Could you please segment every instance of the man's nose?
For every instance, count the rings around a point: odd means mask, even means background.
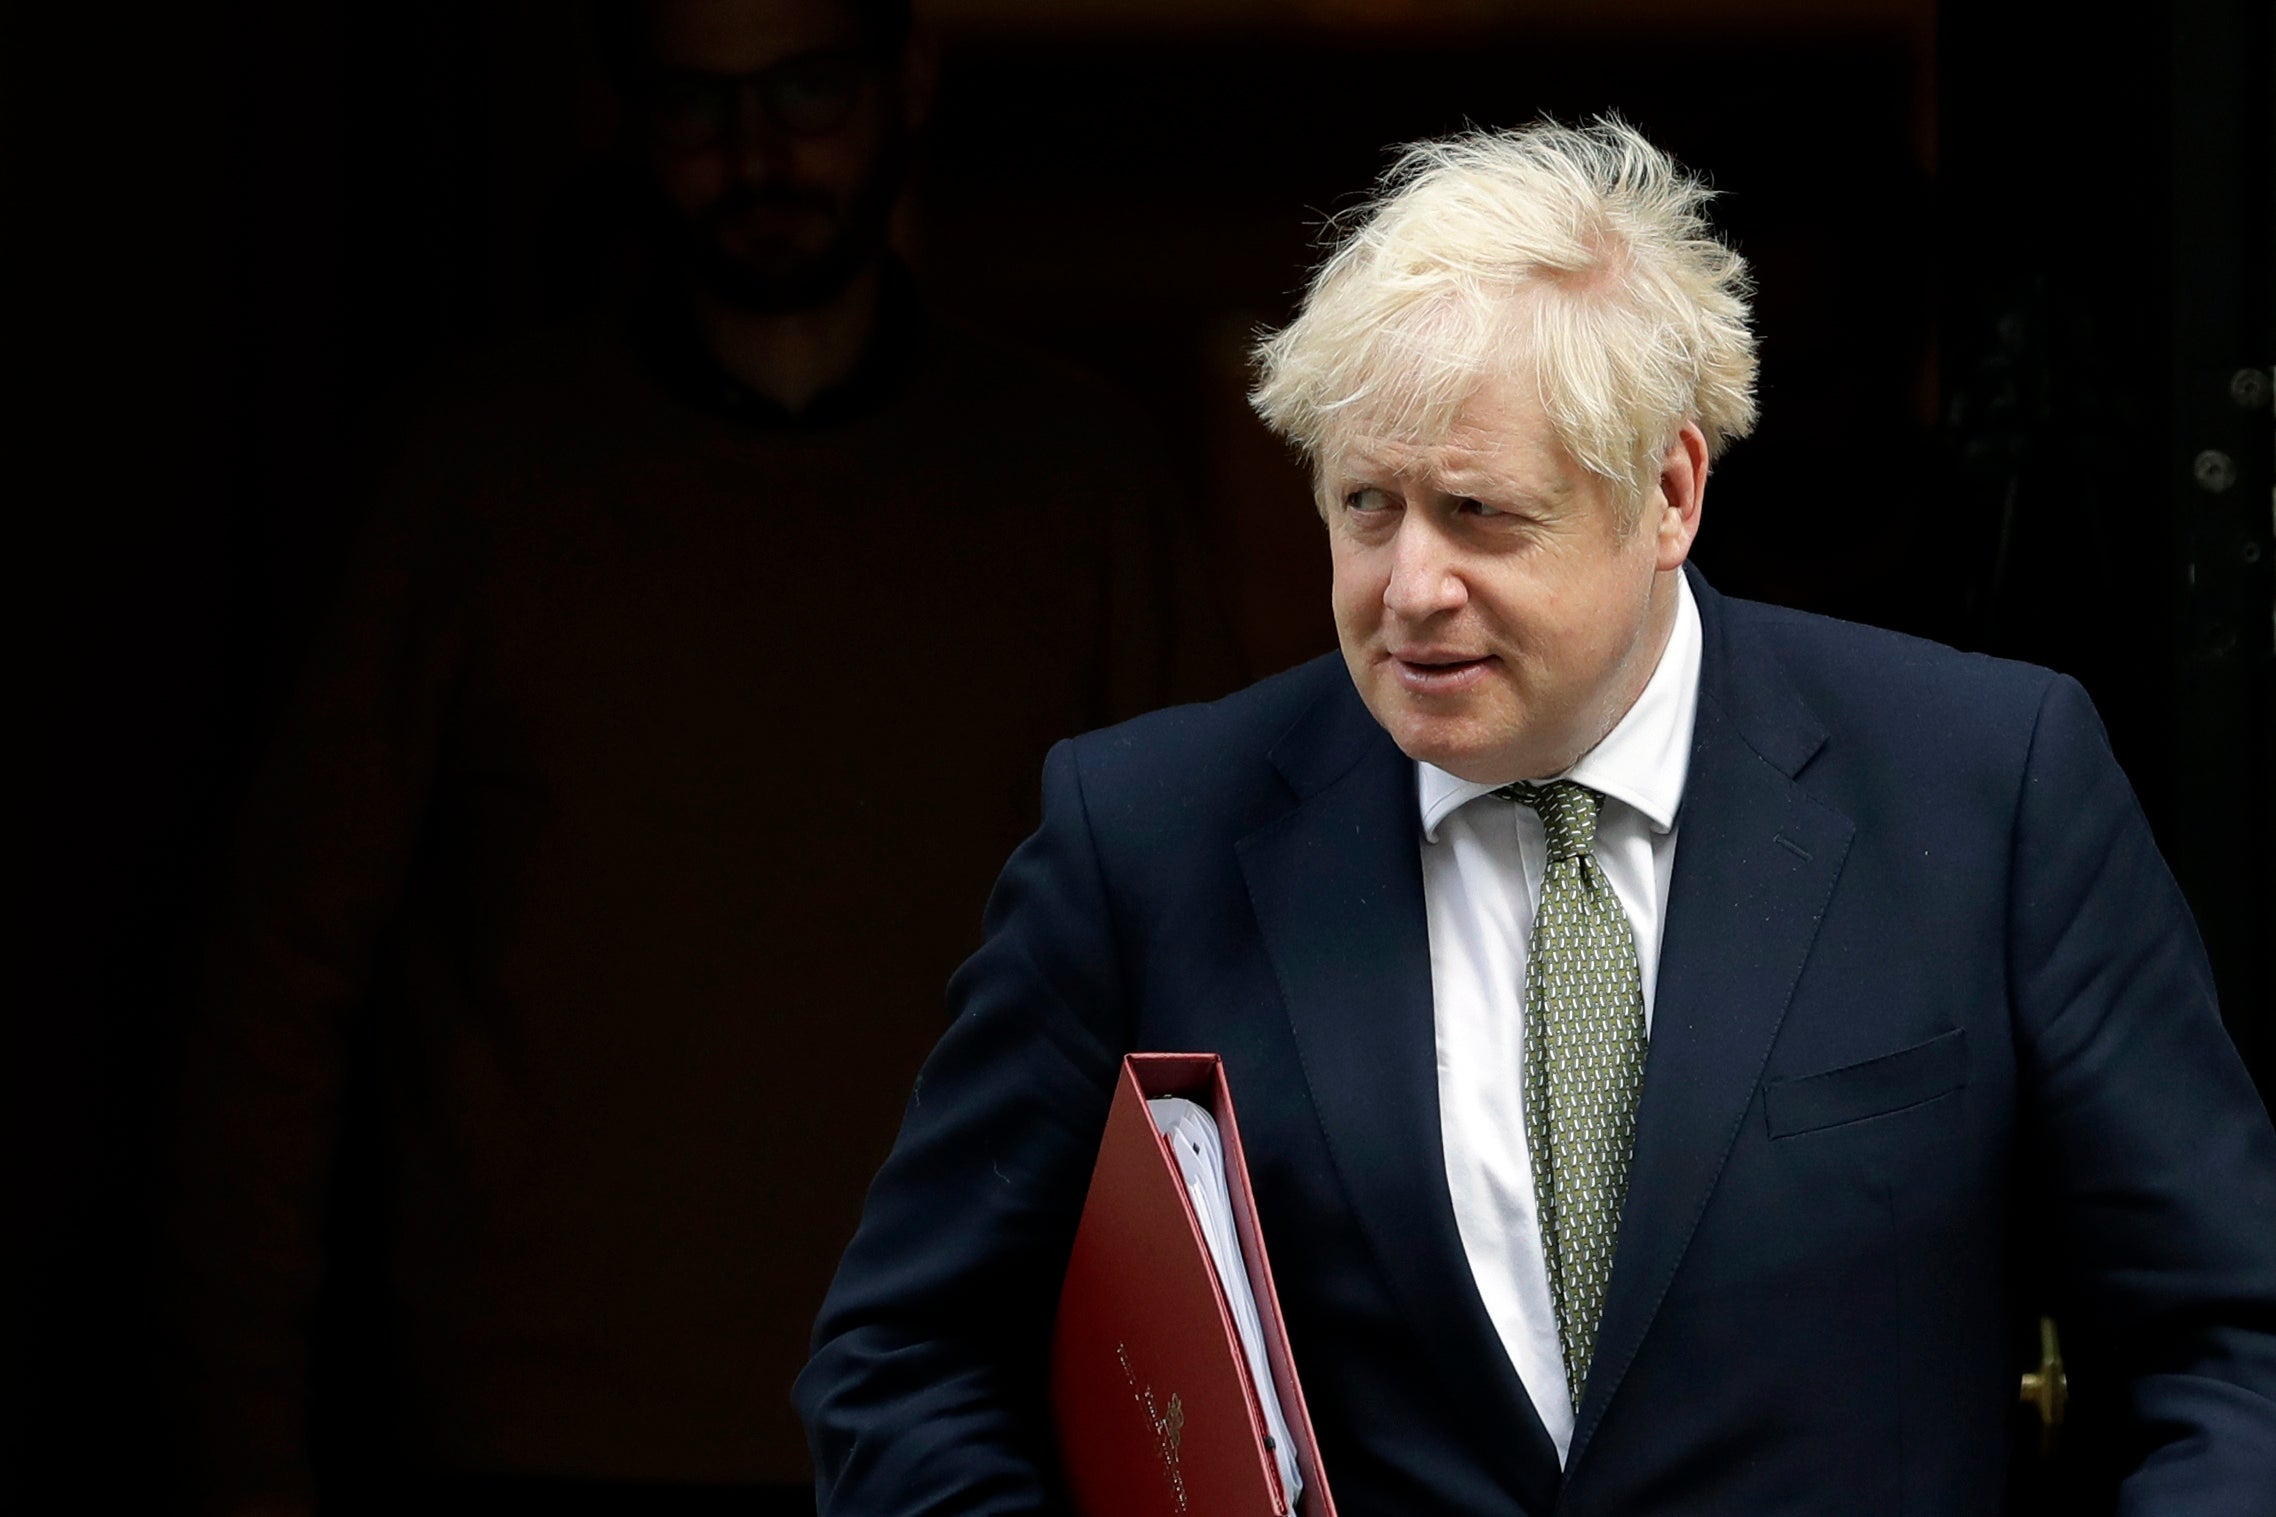
[[[1385,608],[1403,619],[1418,620],[1461,608],[1467,601],[1467,586],[1462,576],[1460,558],[1454,547],[1424,512],[1410,509],[1405,513],[1390,545],[1391,567],[1384,595]]]
[[[745,81],[730,117],[726,146],[735,171],[747,182],[760,182],[780,177],[789,169],[796,148],[792,135],[772,120],[754,85]]]

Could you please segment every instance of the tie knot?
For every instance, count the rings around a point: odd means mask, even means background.
[[[1603,795],[1570,781],[1557,781],[1541,787],[1521,782],[1501,787],[1492,793],[1532,808],[1540,815],[1546,836],[1548,857],[1553,860],[1588,854],[1592,847]]]

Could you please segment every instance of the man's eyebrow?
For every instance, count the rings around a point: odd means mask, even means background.
[[[1421,450],[1390,444],[1380,444],[1371,448],[1352,447],[1344,450],[1335,460],[1329,472],[1332,476],[1347,477],[1358,475],[1389,476],[1401,474],[1422,456]]]
[[[1439,476],[1442,487],[1457,495],[1519,503],[1558,504],[1573,493],[1573,481],[1561,472],[1521,482],[1482,467],[1448,468]]]

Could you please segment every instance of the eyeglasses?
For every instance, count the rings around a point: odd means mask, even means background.
[[[712,147],[726,138],[744,110],[756,109],[769,126],[788,136],[813,138],[834,134],[849,125],[863,92],[879,73],[881,54],[865,48],[804,54],[750,73],[720,74],[688,69],[660,69],[649,79],[643,97],[652,128],[664,146],[683,151]]]

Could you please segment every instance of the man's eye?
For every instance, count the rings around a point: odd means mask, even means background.
[[[1357,513],[1368,513],[1387,509],[1391,503],[1386,491],[1371,487],[1350,491],[1345,498],[1346,509]]]
[[[1463,497],[1457,499],[1454,503],[1455,510],[1460,514],[1484,517],[1498,516],[1504,514],[1497,508],[1474,498]]]

